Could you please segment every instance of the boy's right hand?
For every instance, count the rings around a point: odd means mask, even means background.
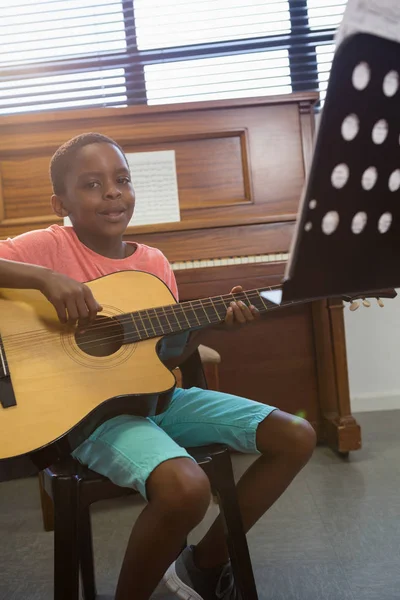
[[[88,286],[64,275],[49,270],[42,274],[41,283],[39,289],[55,308],[60,322],[72,324],[78,323],[85,323],[93,321],[98,313],[102,308],[97,302]]]

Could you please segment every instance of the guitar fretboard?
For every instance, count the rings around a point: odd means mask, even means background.
[[[276,308],[275,304],[267,300],[260,295],[263,290],[253,290],[232,294],[222,295],[199,300],[188,301],[171,305],[137,311],[124,316],[125,328],[126,330],[126,318],[130,318],[129,341],[138,341],[168,334],[197,329],[213,324],[218,324],[225,320],[227,309],[233,301],[255,306],[261,313],[271,308]]]

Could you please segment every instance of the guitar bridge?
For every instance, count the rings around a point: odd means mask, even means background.
[[[11,377],[8,369],[8,365],[3,344],[1,337],[0,338],[0,403],[3,408],[8,408],[16,405],[17,404],[11,380]]]

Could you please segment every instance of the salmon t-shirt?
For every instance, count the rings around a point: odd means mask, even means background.
[[[125,258],[115,259],[105,257],[96,253],[81,243],[72,227],[53,225],[46,229],[33,231],[0,242],[0,258],[46,267],[54,271],[68,276],[80,282],[85,282],[123,270],[141,270],[157,276],[169,287],[176,299],[178,299],[178,292],[175,277],[168,261],[160,250],[143,244],[128,242],[136,247],[135,253]]]
[[[72,227],[53,225],[46,229],[28,232],[6,240],[0,240],[0,258],[20,262],[46,267],[54,271],[68,276],[80,282],[85,282],[120,271],[129,270],[138,270],[147,272],[160,278],[169,288],[178,301],[178,292],[175,277],[168,260],[160,250],[143,244],[129,243],[137,247],[133,254],[123,259],[113,259],[99,255],[81,243]],[[179,335],[167,337],[168,343],[163,347],[162,354],[163,358],[179,355],[182,351],[188,335]]]

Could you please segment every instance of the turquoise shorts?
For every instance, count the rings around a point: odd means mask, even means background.
[[[205,445],[218,442],[223,443],[235,450],[246,453],[257,453],[256,440],[257,427],[275,408],[264,404],[229,394],[196,388],[184,389],[177,388],[174,393],[172,400],[166,411],[155,417],[148,418],[126,415],[118,416],[106,422],[94,431],[90,437],[73,452],[73,456],[91,469],[107,477],[117,485],[136,489],[146,499],[146,481],[154,469],[163,462],[170,459],[181,457],[191,458],[185,448]]]

